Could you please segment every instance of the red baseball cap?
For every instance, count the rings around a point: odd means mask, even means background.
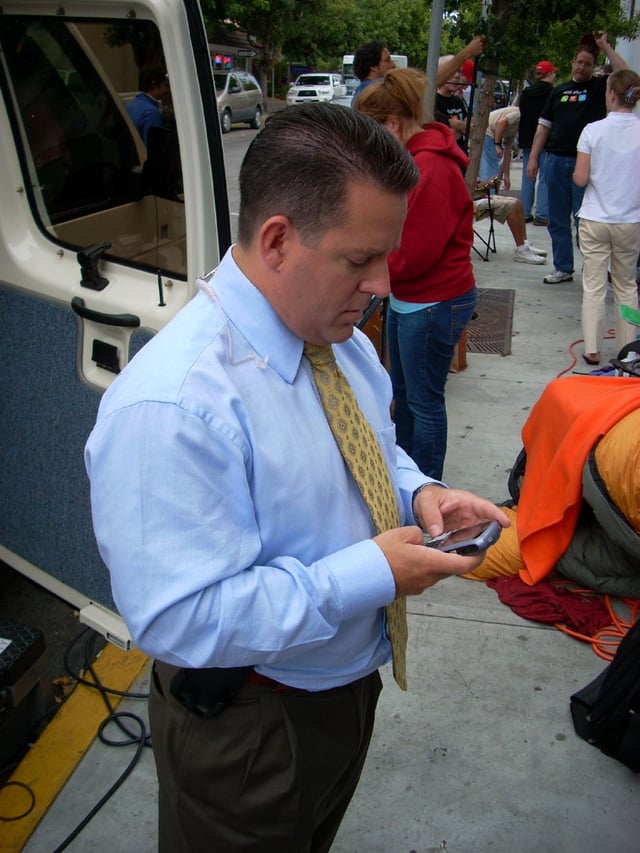
[[[472,83],[473,79],[474,67],[474,60],[469,59],[464,62],[460,69],[460,71],[464,74],[466,78],[468,83]]]
[[[559,69],[554,66],[551,62],[546,60],[541,60],[536,66],[536,71],[546,74],[557,72]]]

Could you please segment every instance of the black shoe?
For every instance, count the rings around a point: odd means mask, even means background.
[[[530,215],[529,216],[525,216],[525,220],[524,218],[525,223],[531,223],[534,221],[534,217]]]
[[[533,217],[532,221],[535,226],[548,226],[549,222],[547,219],[542,218],[535,216],[537,217]]]

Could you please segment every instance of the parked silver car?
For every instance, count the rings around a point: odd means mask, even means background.
[[[259,129],[262,124],[262,117],[264,109],[262,91],[255,77],[245,71],[214,71],[214,78],[221,129],[223,133],[229,132],[233,123],[247,123],[252,129]]]
[[[287,92],[287,104],[292,105],[311,102],[329,102],[347,95],[347,89],[341,74],[330,72],[316,72],[301,74]]]

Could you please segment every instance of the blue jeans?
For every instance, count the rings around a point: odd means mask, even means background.
[[[574,260],[572,234],[572,218],[574,218],[577,230],[578,220],[577,213],[580,208],[585,191],[585,187],[578,187],[573,183],[572,176],[575,168],[576,158],[548,153],[547,157],[546,172],[549,208],[549,221],[548,230],[551,238],[554,268],[559,271],[572,273],[574,269]]]
[[[390,309],[388,313],[387,328],[391,375],[394,397],[394,414],[397,442],[413,459],[425,475],[441,480],[447,444],[447,417],[445,403],[445,386],[455,347],[472,315],[478,294],[474,288],[464,295],[412,313],[404,314]]]
[[[523,159],[523,166],[521,186],[521,201],[523,205],[525,218],[531,217],[535,198],[535,216],[542,219],[548,219],[548,197],[546,173],[547,152],[542,151],[538,160],[538,174],[532,182],[526,175],[531,149],[522,149]]]
[[[497,156],[495,143],[493,137],[484,135],[483,149],[478,174],[478,180],[482,181],[489,180],[500,173],[501,159]]]

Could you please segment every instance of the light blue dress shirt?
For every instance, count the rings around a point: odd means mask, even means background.
[[[289,331],[262,295],[238,269],[229,251],[202,291],[140,351],[105,394],[84,456],[90,480],[94,526],[100,552],[111,574],[114,599],[139,649],[175,666],[198,667],[254,665],[257,671],[289,685],[312,690],[331,688],[363,677],[391,658],[382,608],[394,599],[395,587],[390,567],[372,537],[375,533],[370,514],[341,456],[327,422],[308,362],[302,358],[303,341]],[[389,413],[391,382],[368,339],[357,330],[349,341],[333,347],[336,357],[381,443],[398,498],[402,523],[414,524],[410,497],[426,478],[397,444]]]

